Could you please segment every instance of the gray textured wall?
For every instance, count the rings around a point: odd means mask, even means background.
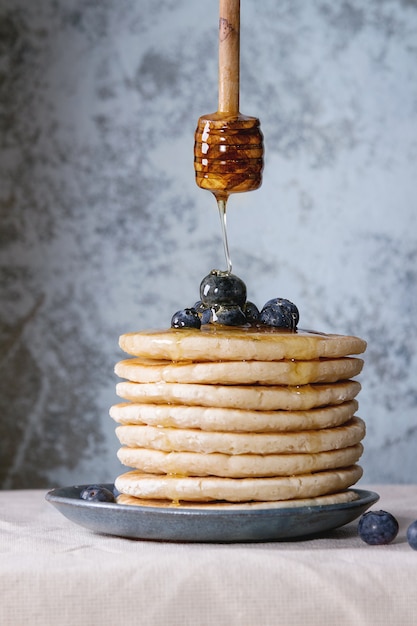
[[[113,479],[120,470],[116,457],[117,443],[107,409],[115,401],[113,365],[121,356],[116,342],[120,332],[168,325],[172,312],[197,300],[200,279],[214,267],[225,267],[218,216],[212,195],[195,187],[193,165],[193,132],[199,116],[217,109],[217,0],[0,0],[0,155],[1,159],[0,322],[1,369],[0,428],[0,485],[5,488],[46,486]],[[246,281],[250,298],[260,305],[273,296],[289,297],[299,305],[302,327],[360,335],[369,341],[359,412],[369,426],[363,463],[366,481],[409,482],[416,480],[417,414],[416,262],[417,58],[417,2],[413,0],[242,0],[241,111],[260,118],[265,137],[266,159],[264,182],[261,190],[232,197],[228,214],[233,270]]]

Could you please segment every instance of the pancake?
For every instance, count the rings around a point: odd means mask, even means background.
[[[357,462],[363,453],[363,444],[358,444],[339,450],[333,450],[315,453],[273,454],[263,455],[251,454],[229,455],[220,453],[176,452],[169,452],[144,448],[122,447],[118,450],[117,455],[122,464],[128,467],[137,469],[148,474],[163,474],[170,475],[204,477],[211,476],[240,479],[250,477],[260,477],[293,476],[351,465]]]
[[[227,327],[208,324],[198,329],[168,329],[164,331],[146,331],[123,334],[118,341],[121,349],[128,354],[145,358],[179,361],[280,361],[284,359],[307,360],[322,358],[336,358],[363,353],[366,348],[366,342],[358,337],[299,330],[294,332],[273,328],[257,328]]]
[[[233,479],[213,477],[182,477],[150,475],[135,471],[128,472],[118,477],[115,483],[116,489],[126,494],[140,498],[163,499],[174,501],[201,501],[224,500],[230,502],[265,501],[277,501],[315,497],[342,491],[346,489],[359,480],[362,475],[362,470],[359,466],[355,465],[341,469],[287,477]]]
[[[359,417],[353,417],[350,421],[340,427],[292,433],[247,433],[205,432],[198,429],[187,429],[165,428],[142,425],[124,425],[116,428],[116,434],[121,444],[130,447],[148,448],[154,450],[160,450],[168,452],[196,452],[204,454],[219,453],[231,455],[263,455],[296,453],[313,453],[344,448],[358,443],[365,437],[365,424]]]
[[[145,424],[153,426],[180,428],[197,428],[207,431],[212,431],[271,432],[278,431],[282,432],[328,428],[338,426],[348,421],[358,409],[358,403],[355,399],[338,405],[323,407],[302,411],[261,411],[251,410],[164,404],[159,405],[153,404],[123,403],[113,405],[110,409],[110,415],[119,424]]]
[[[202,503],[186,501],[181,502],[161,499],[144,499],[124,494],[120,494],[116,499],[119,504],[162,508],[188,509],[213,510],[217,509],[242,511],[247,510],[287,508],[303,507],[325,506],[353,502],[359,498],[358,494],[352,489],[327,495],[310,498],[291,499],[282,501],[257,502],[249,501],[251,502],[232,503],[221,501],[206,502]]]
[[[121,361],[115,365],[115,373],[120,377],[133,382],[146,383],[168,382],[173,383],[195,383],[232,385],[241,384],[284,385],[303,385],[311,383],[330,382],[349,379],[357,375],[361,372],[363,365],[363,359],[342,357],[338,359],[328,359],[305,361],[284,360],[280,361],[233,361],[182,363],[160,360],[154,360],[139,358],[133,358]]]
[[[354,399],[359,392],[361,387],[358,381],[347,381],[325,384],[320,384],[297,386],[234,386],[170,383],[135,383],[123,381],[116,385],[116,393],[122,398],[133,402],[168,403],[182,404],[196,406],[221,407],[264,411],[283,410],[306,410],[316,407],[337,404]]]

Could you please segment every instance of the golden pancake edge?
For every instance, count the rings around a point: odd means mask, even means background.
[[[249,410],[271,411],[276,410],[305,410],[317,407],[342,403],[354,399],[361,389],[360,382],[353,380],[349,380],[328,384],[319,383],[299,386],[223,385],[172,383],[135,383],[127,381],[119,382],[116,386],[116,394],[126,400],[153,404],[164,403],[182,404],[196,406],[219,407],[237,409],[244,407]]]
[[[362,470],[358,465],[345,468],[289,477],[272,477],[236,479],[230,478],[220,478],[215,476],[203,477],[189,477],[161,476],[132,471],[123,474],[116,479],[115,483],[116,489],[125,494],[141,498],[162,499],[173,501],[219,501],[238,502],[259,501],[264,502],[316,497],[342,491],[347,489],[359,480],[362,475]]]
[[[289,432],[327,428],[339,426],[346,422],[354,415],[358,408],[358,401],[354,399],[339,404],[298,411],[264,411],[226,408],[222,407],[209,407],[166,404],[146,404],[126,402],[113,405],[110,409],[110,415],[117,424],[128,425],[143,424],[153,426],[192,429],[196,428],[208,431],[236,432],[234,431],[259,433],[266,432]]]
[[[140,383],[158,383],[156,382],[237,385],[250,384],[273,385],[302,385],[313,383],[333,382],[349,379],[360,374],[363,366],[363,359],[348,357],[331,359],[317,359],[309,361],[284,360],[278,361],[232,361],[206,362],[177,362],[158,360],[134,358],[121,361],[115,365],[115,373],[121,378]]]
[[[365,423],[358,417],[354,417],[346,423],[338,427],[310,431],[259,433],[236,433],[216,431],[207,432],[199,429],[187,429],[167,428],[142,425],[125,425],[116,427],[116,434],[121,444],[131,448],[139,447],[168,452],[194,452],[205,454],[220,453],[230,455],[260,455],[264,456],[275,454],[314,453],[345,448],[359,443],[365,437]]]
[[[122,334],[119,340],[120,348],[128,354],[145,358],[179,361],[220,361],[224,360],[239,361],[280,361],[284,359],[307,360],[322,358],[336,358],[363,353],[366,348],[366,342],[358,337],[301,330],[293,332],[276,329],[265,329],[234,327],[218,327],[214,324],[207,324],[198,329],[169,329],[162,331],[146,331]]]
[[[145,448],[137,448],[121,447],[118,451],[117,455],[122,464],[149,474],[173,476],[212,477],[235,479],[253,478],[294,476],[326,470],[343,468],[357,462],[363,453],[363,446],[359,443],[346,448],[315,453],[302,453],[258,455],[254,454],[228,455],[220,453],[169,452]]]
[[[214,510],[249,511],[256,510],[327,506],[338,504],[349,503],[359,499],[359,495],[354,491],[349,489],[344,491],[334,493],[327,495],[308,498],[289,499],[281,501],[269,501],[265,502],[257,501],[234,503],[223,501],[200,502],[192,501],[175,501],[164,499],[145,499],[124,494],[117,495],[117,502],[122,505],[132,505],[145,507],[164,508],[172,508],[178,510],[187,509]]]

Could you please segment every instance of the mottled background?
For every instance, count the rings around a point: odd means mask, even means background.
[[[0,0],[0,148],[1,168],[0,311],[1,383],[0,416],[0,484],[3,488],[42,487],[113,479],[120,470],[113,422],[108,416],[109,405],[115,402],[113,364],[122,357],[117,342],[121,332],[168,325],[173,312],[197,300],[200,279],[214,267],[225,267],[217,209],[211,194],[195,187],[193,164],[193,134],[198,117],[217,109],[217,0]],[[413,0],[241,0],[241,112],[260,118],[265,137],[265,179],[261,190],[232,197],[227,215],[234,272],[246,281],[250,298],[260,305],[273,296],[289,297],[300,307],[302,328],[361,335],[369,341],[359,413],[368,424],[363,482],[411,482],[416,480],[417,418],[417,336],[416,332],[417,214],[416,171],[417,149],[417,2]]]

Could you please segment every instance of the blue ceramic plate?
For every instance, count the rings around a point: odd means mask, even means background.
[[[86,485],[79,485],[54,489],[46,494],[46,499],[71,521],[98,533],[136,539],[187,542],[210,542],[225,543],[273,541],[307,537],[343,526],[357,518],[380,498],[376,492],[354,489],[359,498],[352,502],[331,505],[305,506],[296,508],[230,510],[217,509],[167,508],[92,502],[86,501],[80,498],[80,493]],[[113,485],[105,484],[108,489],[113,490]]]

